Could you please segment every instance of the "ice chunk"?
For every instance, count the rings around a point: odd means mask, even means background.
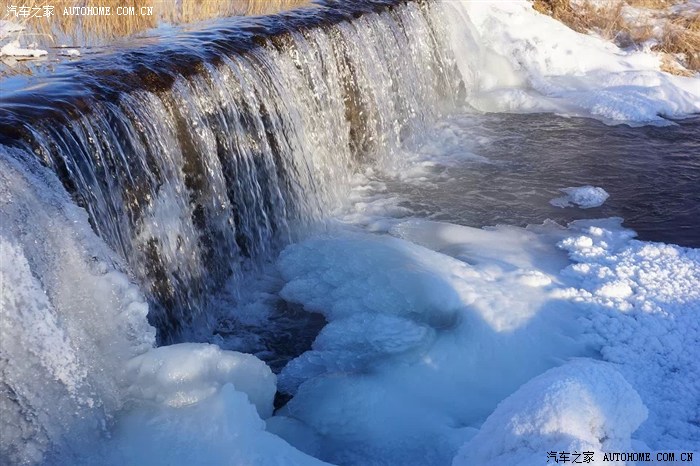
[[[565,208],[566,207],[577,206],[586,209],[600,206],[608,199],[609,195],[603,188],[587,185],[579,187],[571,187],[560,189],[567,195],[550,200],[550,202],[553,206]]]
[[[569,303],[550,302],[549,295],[557,285],[556,274],[569,263],[555,246],[563,231],[556,227],[551,236],[517,228],[484,230],[413,219],[390,230],[403,238],[354,233],[318,237],[287,247],[277,263],[287,282],[281,295],[326,316],[329,322],[314,342],[313,349],[288,364],[280,375],[280,388],[295,395],[280,414],[293,418],[323,438],[319,457],[339,464],[443,464],[449,462],[477,423],[491,412],[498,402],[526,381],[572,355],[585,354],[585,347],[572,340],[577,333]],[[275,431],[291,442],[298,442],[289,428]]]
[[[260,416],[266,418],[272,414],[272,404],[276,388],[275,377],[267,365],[252,355],[229,351],[224,351],[215,345],[190,343],[184,343],[154,349],[132,359],[127,365],[127,378],[132,381],[126,393],[135,399],[150,400],[169,406],[178,407],[197,403],[215,394],[226,384],[231,384],[239,391],[245,393],[256,407]]]
[[[73,57],[77,57],[81,56],[81,54],[79,50],[75,49],[63,49],[60,51],[60,55],[64,56]]]
[[[326,464],[297,450],[273,434],[265,431],[265,423],[258,415],[255,406],[250,403],[248,396],[227,383],[223,385],[217,393],[193,404],[176,407],[164,405],[147,405],[127,415],[118,422],[112,440],[105,442],[102,449],[82,459],[79,464],[101,464],[112,466],[128,464],[135,465],[171,466],[240,465],[270,466],[289,465],[321,466]]]
[[[647,411],[638,394],[622,376],[609,364],[587,360],[577,360],[557,368],[552,369],[530,381],[501,403],[485,422],[477,435],[463,446],[453,462],[453,466],[493,466],[506,464],[526,466],[547,463],[547,452],[578,452],[591,451],[597,454],[593,462],[602,462],[602,451],[629,451],[632,434],[647,417]]]
[[[60,454],[79,450],[83,444],[92,444],[102,432],[108,418],[121,408],[123,401],[119,377],[127,360],[153,347],[156,332],[147,322],[148,307],[140,291],[119,268],[119,261],[95,234],[89,224],[85,211],[75,206],[54,174],[20,152],[23,163],[17,163],[13,151],[0,147],[0,282],[2,290],[0,294],[0,367],[3,389],[0,394],[0,462],[30,464],[48,460],[43,456],[48,450]]]

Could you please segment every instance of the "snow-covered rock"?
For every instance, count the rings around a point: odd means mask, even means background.
[[[483,425],[478,434],[465,444],[453,461],[453,466],[496,466],[501,465],[526,466],[548,463],[548,452],[555,452],[555,458],[559,459],[559,452],[570,452],[569,460],[574,461],[574,452],[578,453],[578,460],[582,462],[583,452],[593,452],[593,463],[601,463],[605,451],[629,451],[631,444],[631,435],[647,417],[647,411],[638,394],[611,364],[587,360],[576,360],[548,371],[525,384],[500,404]]]

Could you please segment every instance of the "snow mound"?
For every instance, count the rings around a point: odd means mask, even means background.
[[[585,360],[575,360],[563,366],[552,369],[528,382],[499,405],[482,426],[478,434],[463,446],[453,462],[453,466],[535,465],[547,463],[547,452],[595,452],[594,462],[602,461],[602,451],[628,451],[631,445],[631,435],[647,417],[647,411],[638,394],[610,364]]]
[[[217,393],[225,384],[231,384],[240,392],[245,393],[262,418],[272,415],[273,400],[276,389],[274,375],[267,365],[252,355],[222,350],[216,345],[189,343],[183,343],[154,349],[134,358],[128,362],[126,370],[128,379],[132,381],[126,391],[129,396],[142,400],[149,400],[172,407],[180,407],[197,403]]]
[[[131,464],[162,466],[248,465],[263,466],[297,465],[320,466],[326,464],[295,449],[275,435],[265,431],[265,424],[244,392],[237,391],[232,384],[224,384],[216,394],[190,405],[180,406],[144,406],[121,419],[115,430],[113,440],[107,442],[97,456],[84,459],[80,464],[102,464],[112,466]]]
[[[600,38],[577,33],[554,19],[536,12],[527,0],[504,1],[445,1],[457,63],[467,85],[467,102],[479,110],[491,112],[553,112],[567,115],[593,117],[608,123],[669,124],[667,118],[676,118],[700,112],[700,78],[678,77],[660,71],[660,59],[652,53],[636,51],[627,52]]]
[[[576,206],[586,209],[600,206],[608,199],[609,195],[603,188],[587,185],[579,187],[571,187],[560,189],[567,195],[550,200],[550,204],[554,206],[563,208],[567,207]]]

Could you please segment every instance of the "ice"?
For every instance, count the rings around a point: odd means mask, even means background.
[[[567,207],[576,206],[586,209],[600,206],[608,199],[609,195],[603,188],[587,185],[585,186],[564,188],[560,190],[567,195],[550,200],[550,204],[554,206],[563,208]]]
[[[697,361],[700,354],[697,319],[700,270],[698,251],[633,240],[634,233],[620,227],[620,219],[577,221],[565,229],[552,224],[526,228],[504,227],[481,229],[415,219],[394,222],[387,236],[351,231],[313,238],[286,248],[277,264],[287,283],[281,296],[325,315],[329,322],[309,351],[290,363],[280,374],[280,390],[295,395],[279,414],[285,417],[275,432],[329,462],[344,464],[444,464],[457,455],[456,464],[533,464],[546,461],[546,451],[602,451],[699,449],[696,422],[700,390]]]
[[[314,342],[313,349],[290,363],[279,376],[280,389],[295,396],[279,413],[308,427],[321,438],[320,459],[341,464],[445,464],[500,401],[533,377],[575,355],[587,354],[586,347],[573,341],[578,332],[571,304],[550,299],[558,281],[556,273],[569,263],[555,245],[562,237],[562,228],[544,228],[542,233],[516,228],[485,230],[411,219],[392,228],[395,237],[353,232],[313,238],[285,249],[277,264],[287,282],[281,296],[325,315],[329,322]],[[294,442],[289,429],[276,432]]]
[[[265,419],[272,415],[272,402],[275,392],[275,377],[264,363],[252,355],[222,350],[215,345],[185,343],[154,349],[129,361],[124,377],[128,382],[126,393],[130,408],[119,413],[111,437],[84,451],[76,464],[100,464],[111,465],[134,464],[165,465],[232,465],[249,464],[258,466],[271,465],[320,465],[325,464],[301,452],[266,430]],[[281,429],[285,421],[271,421]]]
[[[313,466],[326,464],[301,452],[271,433],[265,431],[265,424],[246,394],[236,390],[232,384],[226,383],[213,395],[184,406],[150,405],[140,406],[120,420],[115,430],[113,439],[105,444],[102,450],[92,456],[80,460],[79,464],[130,465],[184,465],[200,466],[211,465],[253,465],[257,466],[304,465]]]
[[[619,452],[630,451],[632,434],[646,418],[647,411],[638,394],[611,364],[584,360],[577,360],[548,371],[525,384],[500,404],[484,423],[478,434],[465,444],[453,461],[452,466],[493,466],[505,464],[527,466],[547,463],[547,452],[554,452],[557,459],[560,452],[578,453],[582,463],[582,452],[594,452],[593,463],[602,463],[604,452]],[[573,461],[575,456],[570,456],[568,461]]]
[[[452,43],[455,50],[458,66],[467,84],[467,101],[477,109],[490,112],[552,112],[569,115],[594,117],[608,123],[653,124],[669,124],[667,118],[677,118],[700,112],[700,77],[680,77],[661,72],[659,56],[643,51],[624,51],[603,39],[575,32],[556,20],[533,10],[531,2],[523,0],[503,2],[462,0],[444,2],[451,25]]]
[[[77,57],[81,56],[81,54],[79,50],[75,49],[64,49],[60,51],[60,55],[64,56],[73,57]]]
[[[128,396],[142,400],[149,400],[172,407],[180,407],[198,403],[215,394],[226,384],[232,384],[238,391],[246,394],[262,418],[267,418],[272,414],[273,400],[276,389],[275,377],[267,365],[252,355],[222,350],[217,345],[184,343],[154,349],[130,360],[126,367],[126,378],[131,381],[125,392]]]
[[[54,175],[36,162],[25,160],[21,165],[12,158],[13,153],[0,151],[0,274],[1,294],[0,343],[3,390],[0,396],[0,461],[4,464],[33,463],[45,460],[47,451],[65,455],[95,441],[105,430],[107,419],[122,407],[123,400],[119,377],[127,360],[152,348],[156,333],[146,320],[148,307],[140,291],[120,269],[118,261],[91,229],[85,212],[74,205]]]

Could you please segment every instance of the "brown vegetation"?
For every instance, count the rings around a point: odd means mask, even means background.
[[[696,71],[700,71],[700,12],[690,16],[683,16],[675,18],[667,22],[659,42],[654,49],[667,54],[677,55],[680,54],[684,56],[686,68]]]
[[[673,74],[689,75],[700,70],[700,11],[687,15],[670,12],[669,7],[680,3],[679,0],[586,0],[574,6],[570,0],[533,0],[533,7],[541,13],[549,15],[562,22],[576,31],[584,33],[591,31],[624,47],[643,44],[653,40],[657,43],[651,49],[662,53],[662,69]],[[623,11],[626,5],[653,11],[650,15],[631,23],[624,18]],[[662,28],[655,28],[652,22],[662,19]]]
[[[125,0],[0,0],[0,19],[21,23],[28,29],[25,34],[37,36],[36,41],[45,46],[53,46],[66,42],[77,45],[89,45],[102,44],[119,37],[129,36],[154,27],[159,23],[180,24],[227,16],[269,14],[308,3],[308,0]],[[45,6],[53,6],[54,14],[50,17],[19,17],[8,13],[11,5],[29,7],[34,11]],[[85,7],[110,7],[113,13],[109,15],[95,16],[63,15],[64,7]],[[117,7],[134,7],[138,13],[142,7],[153,7],[153,15],[118,15],[114,13]]]

